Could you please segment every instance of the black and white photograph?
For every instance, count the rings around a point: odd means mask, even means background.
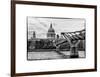
[[[27,30],[27,60],[31,61],[34,60],[45,60],[62,59],[67,59],[82,58],[86,58],[86,53],[85,49],[86,47],[85,42],[86,44],[85,37],[86,28],[85,30],[86,22],[87,21],[83,18],[69,18],[53,17],[41,17],[27,16],[26,18],[27,24],[26,22]]]
[[[41,2],[27,1],[21,1],[13,0],[11,4],[11,75],[12,77],[19,76],[41,75],[54,74],[68,73],[85,72],[97,71],[97,31],[97,6],[91,5],[74,4],[60,3]]]

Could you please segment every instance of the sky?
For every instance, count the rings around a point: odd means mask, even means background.
[[[35,31],[36,33],[36,38],[47,38],[47,33],[51,23],[53,28],[54,28],[55,32],[55,33],[60,35],[61,32],[70,32],[79,31],[83,29],[85,29],[85,23],[86,25],[85,19],[81,18],[61,18],[47,17],[36,17],[28,16],[27,19],[28,33],[28,38],[29,40],[32,36],[32,32]]]

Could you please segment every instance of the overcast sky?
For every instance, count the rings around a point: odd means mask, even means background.
[[[52,23],[52,27],[54,28],[55,32],[55,33],[60,35],[61,32],[72,32],[81,30],[85,28],[85,19],[80,18],[82,19],[78,18],[63,18],[65,19],[61,18],[52,18],[48,17],[50,18],[36,17],[29,16],[27,17],[28,19],[27,18],[28,23],[27,21],[28,25],[28,38],[31,38],[32,36],[32,31],[35,31],[36,33],[36,37],[39,38],[47,38],[46,34],[47,36],[47,32],[49,28],[51,23]]]

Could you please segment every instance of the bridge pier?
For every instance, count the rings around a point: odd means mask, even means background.
[[[80,42],[80,40],[76,40],[71,42],[70,43],[70,58],[78,58],[79,56],[78,49],[78,45]]]
[[[70,58],[78,58],[79,56],[77,47],[71,47],[70,50]]]

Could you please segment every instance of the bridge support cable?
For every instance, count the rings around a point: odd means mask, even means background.
[[[62,33],[62,34],[65,38],[66,39],[67,39],[70,45],[70,56],[71,58],[75,58],[79,57],[78,51],[77,47],[80,41],[79,39],[78,41],[78,37],[74,35],[71,33]],[[77,40],[76,39],[75,37],[77,37]]]
[[[64,40],[58,40],[60,39],[55,40],[54,45],[55,43],[56,48],[56,52],[61,55],[63,56],[61,57],[66,57],[69,55],[65,55],[65,54],[61,52],[59,48],[61,47],[59,46],[65,43],[69,43],[70,47],[70,58],[78,58],[79,56],[78,50],[78,46],[80,42],[80,40],[84,40],[85,38],[85,30],[81,30],[83,31],[69,32],[62,32],[61,34],[64,38]]]

